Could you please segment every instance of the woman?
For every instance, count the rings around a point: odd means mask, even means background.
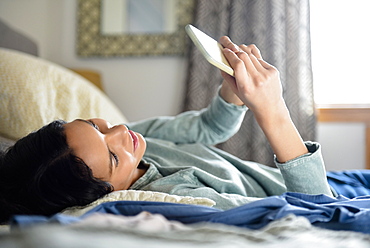
[[[133,189],[160,191],[172,194],[207,197],[215,200],[217,208],[226,209],[244,204],[256,198],[280,194],[286,191],[293,191],[311,194],[332,194],[326,179],[325,171],[318,143],[304,143],[291,120],[283,98],[279,74],[275,68],[264,61],[256,46],[235,46],[228,37],[221,37],[220,42],[226,48],[222,51],[236,73],[234,77],[222,72],[224,80],[218,94],[208,108],[198,111],[187,112],[174,117],[163,117],[130,124],[113,126],[101,119],[77,120],[71,122],[55,121],[48,125],[20,140],[2,156],[0,168],[0,206],[1,220],[6,221],[12,214],[52,214],[74,205],[85,205],[114,190]],[[209,146],[227,140],[238,130],[247,108],[251,110],[275,153],[278,170],[255,163],[243,161],[231,155]]]

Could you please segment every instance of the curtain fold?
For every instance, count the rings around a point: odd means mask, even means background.
[[[236,44],[255,44],[260,48],[263,58],[268,62],[278,68],[283,86],[283,94],[292,118],[304,140],[315,140],[316,120],[313,95],[309,23],[309,0],[198,0],[193,24],[197,27],[216,39],[227,34]],[[184,110],[199,109],[207,106],[213,97],[222,81],[221,73],[206,61],[195,47],[191,46],[189,56],[188,75]],[[228,141],[219,145],[219,147],[241,158],[273,166],[273,153],[263,133],[255,121],[252,112],[248,111],[240,131]]]

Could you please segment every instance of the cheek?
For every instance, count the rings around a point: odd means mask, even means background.
[[[128,165],[122,165],[121,163],[120,167],[118,167],[112,176],[110,182],[114,187],[115,191],[118,190],[124,190],[129,188],[131,184],[131,178],[133,170],[133,168]]]

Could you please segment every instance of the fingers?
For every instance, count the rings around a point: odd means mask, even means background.
[[[239,46],[232,42],[229,37],[225,36],[224,36],[220,38],[220,42],[223,47],[227,48],[236,53],[237,52],[243,51],[247,53],[248,54],[252,54],[258,59],[262,59],[262,56],[260,51],[257,46],[253,44],[249,45],[248,46],[243,44]]]
[[[224,49],[224,54],[229,63],[234,70],[235,74],[235,76],[244,77],[247,75],[252,75],[250,76],[256,75],[260,73],[262,73],[267,69],[259,62],[262,60],[257,59],[253,54],[249,54],[247,53],[243,50],[236,52],[236,53],[227,48]]]
[[[260,63],[264,60],[260,59],[258,59],[254,54],[250,54],[243,51],[244,52],[239,52],[238,55],[245,63],[247,67],[247,70],[251,72],[257,71],[258,72],[263,72],[266,68]]]
[[[245,71],[247,66],[249,67],[253,64],[252,63],[245,52],[234,52],[228,48],[225,48],[224,50],[224,54],[229,63],[234,70],[236,72],[240,72]]]
[[[263,71],[264,69],[259,62],[259,61],[253,54],[249,54],[242,50],[242,51],[237,52],[236,54],[239,58],[241,60],[244,62],[244,65],[249,74],[255,74],[255,73]]]
[[[266,69],[270,68],[268,67],[264,67],[268,65],[267,64],[262,62],[263,59],[260,51],[257,46],[253,44],[249,45],[248,46],[243,44],[239,46],[232,42],[229,37],[225,36],[224,36],[220,38],[220,42],[222,46],[228,49],[229,49],[237,55],[245,64],[249,69],[253,70],[255,69],[259,71]],[[250,66],[253,65],[252,67]]]
[[[225,48],[227,48],[234,52],[238,52],[240,50],[238,46],[231,41],[229,37],[225,36],[224,36],[220,38],[220,44]]]
[[[241,50],[242,50],[248,54],[252,54],[258,59],[263,59],[260,51],[257,47],[256,45],[252,44],[247,46],[243,44],[239,46]]]
[[[254,65],[257,70],[260,71],[264,69],[269,69],[270,67],[263,59],[260,51],[256,45],[252,44],[247,46],[243,44],[239,46],[241,50],[247,53],[250,57],[250,58]]]

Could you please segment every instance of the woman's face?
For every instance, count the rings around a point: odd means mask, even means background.
[[[146,148],[146,143],[141,134],[131,131],[124,125],[119,125],[113,126],[108,122],[102,119],[94,119],[84,120],[78,119],[64,125],[68,145],[74,151],[75,155],[82,159],[91,169],[95,177],[110,183],[114,188],[114,190],[120,190],[127,189],[139,178],[146,172],[137,168],[142,158]]]

